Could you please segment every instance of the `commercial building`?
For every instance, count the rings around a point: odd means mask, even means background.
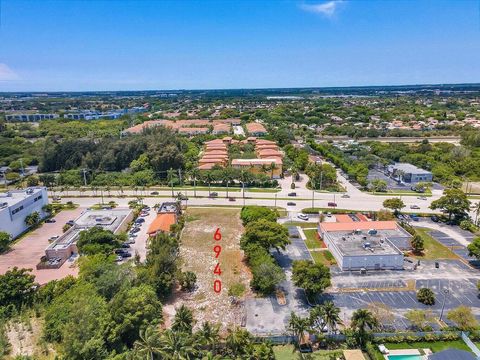
[[[320,237],[324,242],[335,258],[340,268],[345,271],[352,270],[398,270],[403,269],[403,264],[404,258],[403,253],[396,244],[410,243],[411,235],[402,228],[394,221],[365,221],[352,215],[351,222],[341,218],[341,222],[321,222],[318,226],[318,233]]]
[[[53,242],[45,249],[46,260],[57,260],[55,265],[61,266],[65,260],[74,254],[78,254],[78,250],[76,243],[81,232],[96,226],[102,227],[103,229],[112,231],[114,235],[127,230],[128,224],[133,218],[133,213],[131,209],[125,209],[118,208],[107,210],[87,210],[81,214],[78,218],[74,220],[74,225],[61,236]]]
[[[5,118],[7,122],[35,122],[44,120],[60,118],[58,114],[45,114],[33,113],[31,114],[9,114],[5,115]]]
[[[147,232],[150,236],[154,236],[161,232],[168,233],[171,231],[171,226],[178,222],[178,217],[180,214],[180,209],[179,205],[175,202],[164,202],[158,209],[157,216],[154,220],[150,225]]]
[[[23,190],[16,190],[0,193],[0,230],[9,233],[13,239],[29,229],[25,222],[25,218],[29,215],[37,211],[42,219],[47,215],[43,210],[43,207],[48,204],[48,195],[45,187],[33,187]]]
[[[406,183],[429,182],[433,181],[433,176],[431,172],[425,170],[408,163],[397,163],[388,166],[387,169],[389,175],[398,180]]]

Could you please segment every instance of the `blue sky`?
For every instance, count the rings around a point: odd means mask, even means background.
[[[384,1],[353,0],[335,1],[271,1],[254,0],[194,1],[182,0],[98,1],[0,0],[1,8],[0,45],[0,91],[61,90],[186,89],[338,86],[480,82],[480,6],[478,0]]]

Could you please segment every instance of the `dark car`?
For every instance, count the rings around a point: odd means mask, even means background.
[[[124,252],[120,254],[119,255],[125,258],[133,256],[132,255],[132,254],[128,252]]]
[[[218,193],[216,192],[211,192],[209,196],[212,197],[217,197],[218,195]]]
[[[328,202],[328,206],[331,207],[335,207],[338,205],[334,202]]]
[[[297,196],[296,192],[292,192],[287,194],[289,195],[287,196],[292,196],[293,197]]]
[[[140,228],[139,227],[135,227],[130,230],[131,233],[135,233],[140,231]]]
[[[439,217],[435,215],[431,216],[430,219],[434,222],[439,222]]]
[[[294,202],[287,202],[287,206],[296,206],[296,203]]]
[[[121,248],[120,249],[116,249],[115,248],[114,253],[118,255],[122,255],[124,253],[128,253],[128,250]]]
[[[159,195],[159,192],[158,191],[154,191],[149,194],[153,195]]]
[[[75,224],[74,221],[75,220],[69,220],[69,222],[68,220],[66,224],[72,226]]]
[[[145,221],[145,219],[143,218],[139,218],[135,220],[135,223],[139,224],[140,223],[144,223]]]
[[[232,202],[236,201],[237,200],[233,197],[229,197],[229,201]]]
[[[123,243],[120,245],[122,246],[120,247],[125,249],[126,248],[130,248],[130,245],[127,243]]]
[[[54,219],[48,219],[44,221],[47,223],[54,223],[57,221]]]

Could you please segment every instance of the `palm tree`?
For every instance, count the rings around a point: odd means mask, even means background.
[[[195,167],[191,170],[190,175],[193,180],[194,188],[194,197],[196,197],[196,183],[198,178],[200,174],[199,169]]]
[[[354,312],[352,316],[351,327],[355,332],[360,345],[364,348],[367,338],[369,328],[372,330],[378,327],[378,321],[371,312],[365,309],[359,309]]]
[[[480,213],[480,201],[478,202],[472,206],[472,209],[475,213],[475,224],[478,225],[478,220]]]
[[[230,169],[227,168],[222,171],[222,181],[225,181],[226,183],[226,198],[230,197],[229,196],[229,182],[232,181],[233,177],[231,172]]]
[[[211,171],[207,171],[204,175],[204,178],[207,183],[208,183],[209,191],[209,197],[211,194],[211,183],[214,179],[214,176],[212,172]]]
[[[274,173],[274,172],[277,168],[276,163],[274,162],[272,162],[269,167],[269,169],[271,172],[271,179],[273,179]]]
[[[192,311],[186,306],[183,303],[176,311],[176,312],[172,326],[172,330],[178,332],[182,332],[190,334],[192,333],[193,322],[194,322]]]
[[[210,350],[215,349],[215,345],[218,343],[219,337],[219,324],[212,324],[208,321],[203,323],[201,327],[195,334],[200,344],[204,345]]]
[[[307,332],[311,329],[310,324],[310,320],[307,318],[303,318],[297,315],[292,311],[291,314],[288,325],[287,324],[287,329],[291,334],[291,335],[297,339],[297,345],[299,345],[304,337],[306,332]]]
[[[329,331],[330,332],[334,332],[336,329],[337,325],[341,325],[342,323],[340,316],[340,308],[336,307],[335,304],[331,301],[327,301],[322,305],[324,316],[324,321]]]
[[[251,341],[252,339],[250,333],[246,330],[238,328],[232,330],[229,329],[229,333],[226,339],[226,346],[230,355],[234,358],[238,357],[245,354],[248,350],[251,345]]]
[[[275,360],[276,358],[271,344],[267,343],[263,342],[265,343],[262,343],[256,347],[254,355],[254,359],[259,360]]]
[[[134,348],[135,354],[139,355],[143,358],[150,359],[148,360],[153,360],[155,355],[160,352],[160,338],[158,330],[153,326],[149,326],[144,330],[140,332],[139,340],[135,341]]]
[[[174,198],[173,182],[177,175],[176,174],[175,170],[173,168],[169,168],[171,169],[167,170],[167,180],[170,184],[172,193],[172,198]]]
[[[191,335],[181,332],[174,331],[170,330],[165,330],[160,339],[159,353],[163,359],[174,360],[184,360],[197,359],[201,352],[195,347],[194,341]]]

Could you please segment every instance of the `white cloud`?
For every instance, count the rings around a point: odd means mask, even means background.
[[[343,0],[333,0],[331,1],[330,1],[318,4],[301,4],[300,7],[302,10],[323,15],[327,17],[331,17],[335,14]]]
[[[7,65],[3,63],[0,63],[0,81],[9,81],[18,80],[19,78],[19,76]]]

